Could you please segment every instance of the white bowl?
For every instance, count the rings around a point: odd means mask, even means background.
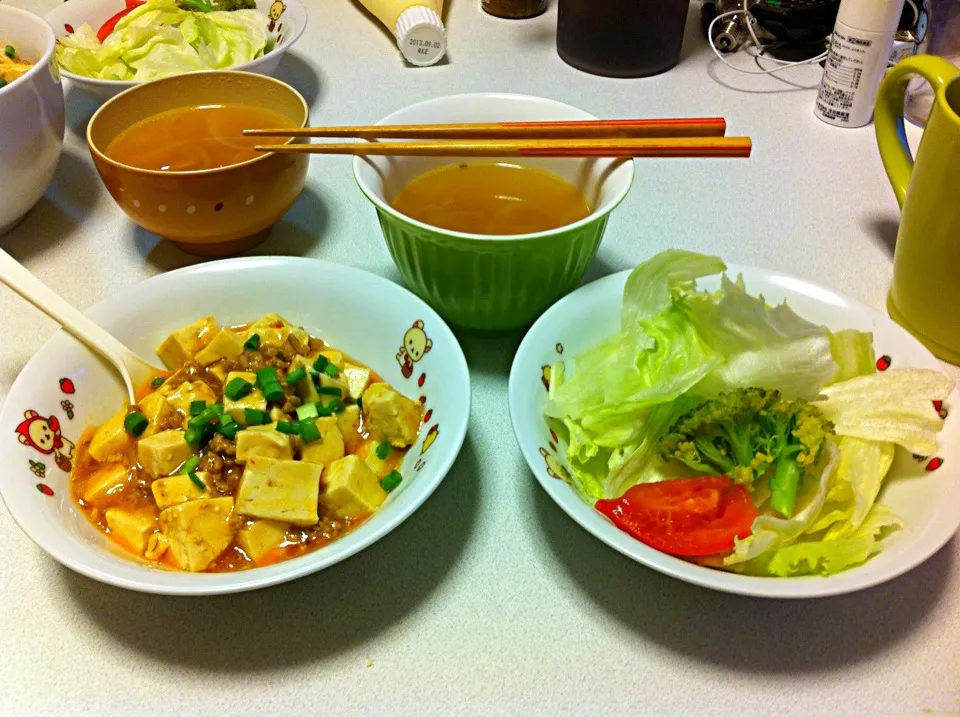
[[[295,559],[232,573],[182,573],[156,568],[113,545],[76,507],[68,487],[69,458],[55,449],[45,454],[21,441],[15,430],[31,410],[43,418],[57,417],[63,437],[75,444],[85,427],[103,422],[121,405],[126,395],[117,374],[71,336],[60,331],[32,358],[16,380],[0,412],[0,493],[12,516],[29,537],[59,562],[93,579],[135,590],[162,594],[199,595],[244,591],[288,581],[331,566],[382,538],[415,511],[442,481],[456,458],[465,436],[470,408],[470,380],[464,355],[452,332],[431,309],[405,289],[367,272],[314,260],[284,257],[234,259],[203,264],[163,274],[113,294],[86,313],[144,357],[154,356],[155,347],[171,331],[200,316],[213,313],[222,324],[242,323],[274,311],[369,365],[400,392],[425,403],[425,427],[402,463],[403,482],[370,519],[341,539]],[[433,346],[415,362],[397,362],[406,332],[419,320]]]
[[[16,8],[0,5],[0,45],[13,45],[23,59],[33,62],[34,66],[22,77],[0,89],[0,173],[5,179],[0,199],[0,235],[11,229],[38,202],[52,179],[61,153],[64,130],[64,102],[62,88],[54,59],[55,37],[51,28],[40,16]]]
[[[272,76],[284,54],[298,40],[306,25],[307,19],[306,10],[298,0],[256,0],[257,9],[270,17],[272,26],[270,30],[275,42],[275,48],[258,59],[226,69],[243,71]],[[87,23],[96,32],[103,23],[125,7],[125,0],[68,0],[44,15],[58,36],[71,33],[79,26]],[[61,70],[62,75],[70,80],[90,95],[102,101],[140,83],[136,81],[105,80],[88,77]]]
[[[569,484],[550,475],[568,469],[565,446],[552,435],[541,413],[546,396],[543,379],[543,367],[572,357],[620,329],[620,305],[628,271],[603,278],[577,290],[555,304],[532,327],[518,349],[510,374],[509,405],[515,433],[524,457],[538,481],[555,502],[583,528],[618,551],[644,565],[687,582],[726,592],[763,597],[804,598],[848,593],[887,581],[920,564],[945,544],[960,526],[960,394],[956,389],[945,406],[951,411],[939,436],[940,453],[919,463],[900,448],[879,498],[906,522],[906,528],[864,564],[834,575],[784,578],[745,576],[700,566],[653,549],[620,530],[576,494]],[[834,329],[851,328],[873,332],[879,366],[908,366],[943,371],[940,362],[913,337],[887,317],[843,295],[802,280],[761,269],[730,265],[727,273],[733,277],[742,272],[749,292],[764,295],[772,305],[785,299],[800,316]],[[710,291],[720,286],[716,276],[697,284]]]

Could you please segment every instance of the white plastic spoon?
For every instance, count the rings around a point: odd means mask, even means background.
[[[0,280],[21,296],[57,322],[71,334],[113,364],[121,375],[129,395],[131,405],[136,403],[135,387],[139,386],[162,370],[136,354],[49,288],[6,252],[0,249]]]

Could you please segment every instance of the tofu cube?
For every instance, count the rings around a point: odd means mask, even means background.
[[[337,377],[332,377],[323,372],[319,374],[320,387],[329,388],[337,388],[340,392],[340,397],[345,398],[349,396],[349,387],[342,370]],[[328,404],[335,397],[330,395],[322,395],[321,400]]]
[[[167,368],[171,370],[177,369],[190,360],[210,342],[219,329],[214,316],[207,316],[171,334],[157,349],[157,353]]]
[[[315,424],[320,432],[322,439],[309,443],[302,443],[301,460],[309,462],[324,465],[343,457],[345,453],[344,441],[339,429],[337,416],[315,418]]]
[[[295,388],[297,394],[301,399],[303,404],[318,402],[320,397],[317,391],[311,376],[316,373],[312,367],[314,362],[303,356],[298,356],[293,359],[290,366],[289,371],[294,371],[302,367],[305,369],[306,373],[305,377],[296,383]]]
[[[302,329],[294,327],[282,317],[274,313],[269,313],[249,326],[243,337],[244,341],[254,334],[260,335],[260,345],[278,347],[282,346],[292,334],[296,336],[304,348],[308,345],[309,335]]]
[[[243,342],[237,333],[229,329],[221,329],[203,349],[198,352],[195,357],[196,362],[202,366],[207,366],[221,359],[239,356],[244,351]]]
[[[252,457],[247,460],[237,491],[237,510],[244,515],[282,521],[301,526],[312,526],[320,520],[317,512],[320,481],[323,466],[306,462],[258,457]]]
[[[370,385],[362,396],[364,422],[369,431],[394,446],[402,448],[411,445],[416,441],[420,427],[423,409],[420,403],[403,396],[385,383],[378,382]]]
[[[165,424],[169,422],[175,413],[174,407],[169,403],[161,392],[157,391],[149,394],[140,401],[138,405],[140,410],[149,421],[149,424],[140,438],[148,437],[157,433],[161,422]]]
[[[369,369],[350,364],[346,364],[342,372],[347,384],[349,395],[354,401],[360,399],[369,382],[371,373]]]
[[[344,412],[336,416],[339,429],[347,452],[355,452],[364,439],[361,432],[361,417],[359,405],[349,405]]]
[[[158,525],[157,516],[146,513],[131,512],[117,508],[112,508],[105,511],[105,518],[110,532],[130,545],[138,554],[142,555],[146,549],[149,538],[156,530]]]
[[[292,437],[275,430],[275,425],[267,425],[263,426],[253,426],[236,433],[236,461],[242,463],[256,456],[285,460],[293,459],[293,442]]]
[[[217,402],[216,393],[204,381],[186,381],[167,393],[165,397],[168,403],[175,409],[180,411],[184,417],[184,428],[190,417],[190,404],[195,401],[203,400],[206,406]]]
[[[224,396],[224,411],[230,414],[233,419],[242,425],[246,425],[245,412],[247,408],[265,411],[268,403],[259,388],[254,388],[251,392],[242,398],[235,400],[230,399]],[[252,372],[229,372],[224,383],[224,387],[235,378],[240,378],[254,385],[256,384],[256,374]]]
[[[231,497],[195,500],[177,504],[162,511],[159,518],[161,532],[168,539],[169,550],[177,563],[182,569],[193,572],[205,570],[233,541],[237,526],[233,519],[234,503]]]
[[[250,559],[257,563],[263,556],[281,545],[285,538],[288,524],[271,520],[257,520],[241,528],[237,535],[237,542]]]
[[[138,459],[140,464],[152,478],[169,475],[178,469],[195,451],[186,443],[183,430],[167,430],[139,440],[137,446]]]
[[[127,483],[130,476],[130,468],[126,463],[118,462],[101,465],[83,481],[77,492],[84,501],[90,502],[96,497],[107,493],[114,489]]]
[[[202,489],[195,484],[188,474],[171,476],[166,478],[160,478],[152,482],[151,489],[158,508],[162,510],[177,504],[209,496],[208,490]],[[198,471],[197,476],[206,486],[210,485],[209,473]]]
[[[124,420],[127,414],[127,410],[125,407],[115,414],[97,429],[91,439],[88,450],[90,456],[99,462],[104,462],[112,458],[126,455],[132,445],[133,438],[127,433],[124,427]]]
[[[325,470],[324,485],[321,501],[331,511],[341,516],[358,516],[372,513],[383,503],[387,496],[376,476],[365,462],[356,455],[352,454],[328,464]]]
[[[344,365],[344,361],[343,354],[338,351],[330,349],[324,349],[317,354],[325,357],[331,363],[341,369]]]
[[[207,366],[206,369],[209,373],[213,375],[225,386],[228,371],[225,365],[225,361],[221,360]]]

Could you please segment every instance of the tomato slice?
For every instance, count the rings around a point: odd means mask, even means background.
[[[735,539],[750,536],[752,524],[758,513],[747,490],[742,486],[734,483],[726,476],[705,476],[634,485],[621,498],[598,500],[595,505],[596,509],[611,519],[614,524],[642,542],[666,553],[681,556],[707,556],[733,549]]]
[[[124,17],[145,2],[138,0],[126,0],[125,8],[108,19],[99,29],[97,33],[98,40],[102,43],[113,31],[117,23]]]

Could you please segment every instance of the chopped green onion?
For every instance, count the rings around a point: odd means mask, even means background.
[[[304,366],[300,366],[300,367],[287,373],[285,378],[287,385],[291,385],[303,380],[306,376],[306,370]]]
[[[205,400],[196,400],[191,402],[189,406],[189,412],[190,416],[196,416],[203,412],[207,405]]]
[[[390,492],[400,485],[402,478],[401,474],[397,470],[393,470],[385,476],[380,482],[381,486],[386,492]]]
[[[126,431],[135,438],[140,436],[146,429],[149,423],[148,419],[141,413],[137,411],[132,411],[125,416],[123,424]]]
[[[356,404],[361,411],[363,410],[362,396],[357,399]]]
[[[259,348],[261,339],[258,334],[253,334],[244,342],[243,346],[244,350],[253,351],[257,351]]]
[[[300,436],[305,443],[310,443],[321,439],[321,434],[315,423],[315,420],[310,419],[300,421],[299,425],[300,429]]]
[[[7,44],[4,49],[4,53],[8,58],[12,60],[16,55],[16,51],[14,46]]]
[[[326,368],[330,361],[323,355],[319,355],[315,361],[313,367],[316,371],[321,372],[325,371]]]
[[[188,424],[188,428],[192,427],[196,427],[202,430],[209,424],[220,418],[222,414],[223,410],[222,404],[216,403],[205,408],[199,413],[189,420]]]
[[[194,472],[200,463],[200,456],[194,455],[185,461],[183,465],[178,472],[178,474],[188,474]]]
[[[191,481],[201,490],[206,490],[206,486],[196,473],[191,470],[188,474]]]
[[[151,383],[151,386],[155,388],[160,386],[164,383],[165,379],[162,377],[157,376],[159,377],[154,378]]]
[[[289,435],[296,435],[300,433],[300,424],[286,421],[278,421],[276,425],[276,431]]]
[[[263,425],[269,422],[269,417],[267,413],[258,409],[246,408],[244,416],[246,425]]]
[[[331,395],[335,396],[339,398],[342,397],[343,393],[341,388],[333,386],[321,386],[317,388],[317,393],[325,395]]]
[[[281,401],[284,397],[283,389],[280,383],[276,368],[273,366],[268,366],[255,372],[257,377],[257,385],[261,390],[268,401]]]
[[[296,408],[296,413],[299,420],[303,421],[308,419],[318,417],[317,405],[314,403],[308,403]]]
[[[264,396],[269,401],[277,402],[282,401],[285,397],[283,389],[279,384],[274,384],[263,389]]]
[[[388,442],[384,441],[377,445],[375,452],[377,457],[381,460],[387,459],[391,452],[391,446]]]
[[[0,78],[0,88],[5,87],[8,83],[8,81],[6,79],[2,78]]]
[[[255,371],[258,388],[267,383],[279,383],[279,379],[276,368],[272,365]]]
[[[327,364],[322,371],[332,378],[338,377],[340,370],[337,366],[332,363]]]
[[[188,425],[188,426],[184,434],[184,438],[187,444],[193,448],[198,448],[203,438],[203,430],[201,426]]]
[[[344,413],[346,409],[346,405],[343,400],[337,398],[330,403],[328,407],[334,414],[340,414]]]
[[[229,426],[221,428],[219,433],[229,440],[234,440],[237,434],[242,428],[239,423],[234,423]]]
[[[235,401],[239,400],[248,395],[253,389],[253,385],[241,377],[236,377],[229,381],[224,389],[224,394],[226,398]]]
[[[332,402],[326,406],[324,406],[319,402],[315,404],[317,412],[318,417],[328,417],[333,415],[333,402]]]
[[[232,441],[241,428],[240,424],[235,421],[229,414],[223,414],[220,427],[219,425],[217,432]]]

